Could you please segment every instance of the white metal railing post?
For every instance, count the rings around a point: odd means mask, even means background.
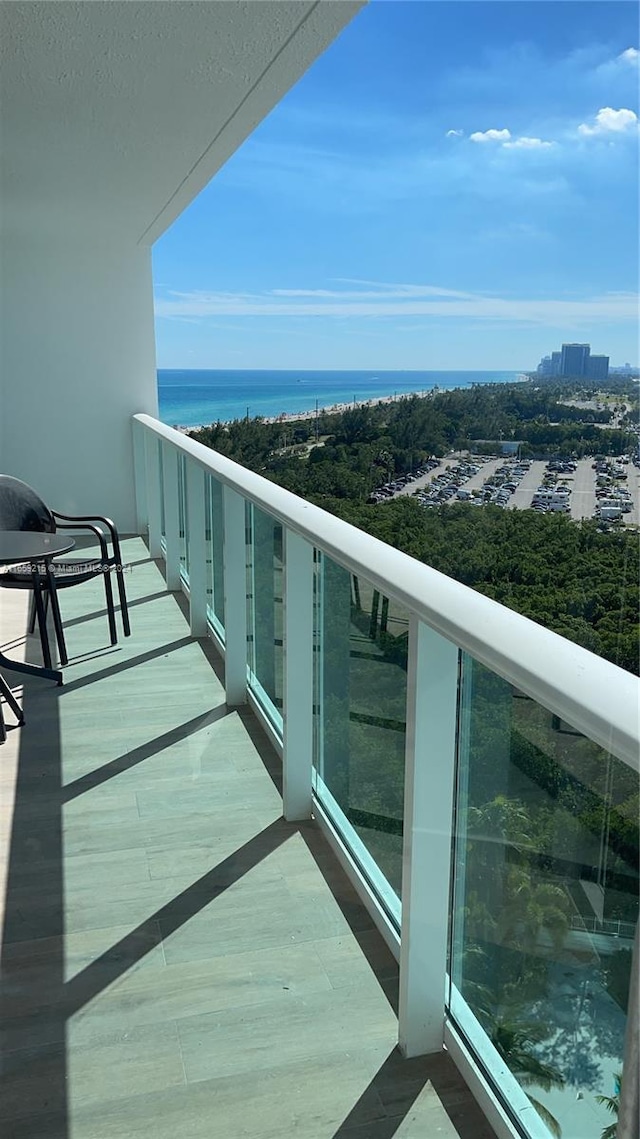
[[[399,1046],[406,1057],[441,1051],[444,1037],[445,993],[450,895],[452,819],[455,767],[458,667],[458,648],[411,615],[409,629],[402,895],[399,1014]]]
[[[178,473],[178,452],[170,443],[163,443],[163,469],[166,558],[166,582],[168,590],[175,591],[181,589],[180,564],[179,502]]]
[[[192,635],[202,637],[207,635],[207,561],[206,538],[205,485],[205,472],[201,466],[187,458],[186,467],[186,490],[187,516],[189,520],[188,534],[189,556],[189,585],[190,627]]]
[[[283,723],[283,813],[286,820],[295,821],[310,818],[312,809],[313,711],[313,578],[314,574],[313,547],[304,539],[286,528],[285,533],[284,613],[284,700]]]
[[[146,477],[148,521],[148,537],[149,551],[152,558],[160,558],[162,553],[161,542],[161,511],[159,457],[159,447],[163,445],[151,431],[144,430],[145,452],[145,467]]]
[[[224,532],[223,555],[225,611],[225,679],[226,701],[229,706],[238,706],[246,703],[247,691],[247,595],[245,513],[245,499],[226,484],[223,489],[224,515]]]
[[[145,449],[145,429],[137,421],[133,419],[132,426],[133,455],[136,510],[136,530],[139,535],[147,534],[148,519]]]
[[[253,505],[245,501],[245,536],[247,581],[246,628],[247,641],[246,646],[246,660],[247,668],[255,674],[256,664],[256,559],[255,547],[256,537],[256,514]]]

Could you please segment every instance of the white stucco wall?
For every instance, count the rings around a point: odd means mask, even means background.
[[[263,0],[259,3],[201,3],[143,0],[52,3],[47,0],[18,0],[0,6],[0,93],[3,154],[0,171],[2,237],[0,243],[0,469],[32,484],[52,506],[64,511],[107,513],[126,531],[134,527],[131,414],[157,411],[150,247],[360,8],[364,0]]]
[[[150,248],[143,246],[67,241],[15,239],[3,242],[0,305],[0,470],[29,482],[53,508],[70,513],[98,513],[113,517],[124,533],[136,529],[130,415],[141,410],[157,415],[157,399]]]

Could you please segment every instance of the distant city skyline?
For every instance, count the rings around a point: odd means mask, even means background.
[[[542,357],[537,369],[538,374],[552,376],[577,378],[582,377],[594,380],[604,380],[608,378],[610,363],[609,356],[602,354],[591,354],[591,343],[568,343],[564,342],[559,351],[554,351],[549,355]]]
[[[552,344],[591,341],[607,346],[612,367],[638,362],[638,40],[636,6],[623,2],[546,4],[542,21],[538,2],[513,0],[372,4],[360,13],[153,248],[159,368],[478,369],[531,370]]]

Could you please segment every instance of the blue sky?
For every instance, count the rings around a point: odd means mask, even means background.
[[[529,369],[564,340],[586,340],[615,363],[638,362],[638,15],[635,2],[534,0],[396,2],[384,0],[366,6],[154,247],[158,365],[165,368]]]

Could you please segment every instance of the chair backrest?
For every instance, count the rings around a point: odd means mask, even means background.
[[[54,518],[46,505],[29,485],[11,476],[0,474],[0,530],[30,531],[54,533],[56,528]]]

